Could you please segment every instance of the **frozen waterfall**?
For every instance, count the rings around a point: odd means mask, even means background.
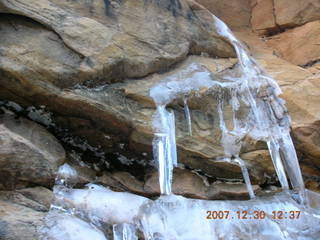
[[[248,175],[248,171],[244,162],[239,160],[240,151],[244,137],[249,136],[256,140],[261,140],[267,143],[277,175],[284,190],[289,190],[286,174],[287,171],[293,190],[299,193],[301,202],[306,203],[304,185],[296,153],[290,135],[290,120],[283,100],[277,96],[282,92],[276,82],[263,71],[223,22],[214,16],[212,16],[219,34],[229,40],[233,45],[237,53],[241,75],[236,77],[224,76],[216,76],[208,70],[198,64],[192,64],[183,71],[168,77],[150,90],[150,94],[157,106],[157,111],[154,116],[153,124],[155,133],[154,148],[154,155],[159,167],[159,180],[162,194],[171,194],[172,171],[176,164],[176,145],[174,137],[175,127],[173,120],[174,111],[165,109],[167,105],[177,99],[183,99],[186,118],[189,134],[192,135],[192,130],[190,112],[187,102],[188,96],[202,89],[215,95],[217,110],[211,109],[217,111],[220,119],[221,139],[221,144],[224,148],[225,154],[221,159],[227,159],[234,158],[241,168],[251,197],[254,196]],[[224,109],[227,104],[231,105],[233,113],[233,129],[228,129],[224,121]],[[238,119],[237,114],[241,104],[250,109],[246,119]]]

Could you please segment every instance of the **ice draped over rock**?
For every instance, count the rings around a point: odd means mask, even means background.
[[[159,168],[159,181],[162,194],[171,194],[172,170],[176,165],[176,147],[174,135],[175,130],[174,117],[174,111],[165,109],[167,105],[178,99],[183,99],[188,130],[191,135],[191,120],[189,108],[186,99],[196,93],[200,99],[204,95],[213,95],[216,107],[213,111],[218,112],[221,134],[221,145],[223,146],[225,155],[220,158],[226,161],[234,161],[240,165],[250,196],[254,197],[248,171],[243,160],[239,156],[243,140],[247,135],[256,140],[261,140],[267,143],[275,169],[283,189],[288,190],[289,186],[287,181],[285,169],[287,172],[293,189],[299,193],[301,202],[306,202],[304,195],[304,185],[296,153],[290,135],[290,118],[284,105],[284,101],[278,97],[281,91],[275,80],[270,77],[264,72],[222,21],[212,15],[218,33],[229,40],[235,48],[238,57],[240,72],[240,76],[230,76],[229,72],[223,75],[215,75],[204,67],[196,64],[191,64],[184,70],[166,78],[162,82],[151,88],[150,93],[158,109],[154,115],[153,123],[155,134],[153,145],[155,158]],[[227,126],[224,119],[224,110],[229,104],[232,109],[233,116],[232,131]],[[240,108],[247,108],[247,115],[239,117]]]

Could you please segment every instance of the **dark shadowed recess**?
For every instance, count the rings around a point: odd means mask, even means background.
[[[36,122],[44,127],[59,140],[60,143],[64,148],[67,153],[75,153],[80,156],[82,161],[88,165],[96,171],[97,176],[101,176],[105,172],[123,171],[128,172],[134,176],[139,180],[144,181],[144,178],[147,172],[152,170],[153,168],[150,164],[151,159],[144,158],[142,155],[140,158],[135,154],[128,150],[119,148],[111,152],[107,152],[103,151],[100,147],[95,147],[88,145],[84,150],[83,146],[87,144],[86,139],[75,136],[67,129],[63,128],[56,124],[47,126],[40,122],[34,120],[29,117],[30,111],[23,108],[18,111],[14,108],[10,106],[7,101],[0,99],[0,114],[4,114],[4,112],[1,108],[7,109],[15,113],[17,118],[23,117]],[[132,160],[129,165],[127,164],[123,164],[119,159],[121,156]],[[147,163],[147,167],[137,162],[140,162],[143,161]],[[55,119],[55,115],[52,113],[52,119]],[[124,143],[125,146],[128,146],[128,143]]]

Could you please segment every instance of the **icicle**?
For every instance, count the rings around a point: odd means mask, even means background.
[[[189,135],[192,136],[192,125],[190,112],[187,102],[187,98],[184,98],[184,107],[185,119],[186,117],[188,127]]]
[[[171,152],[172,164],[174,167],[177,166],[177,154],[176,143],[175,126],[175,118],[174,113],[173,111],[169,111],[168,123],[169,127],[169,132],[170,142]]]
[[[272,138],[273,139],[267,142],[267,143],[271,158],[276,171],[278,177],[281,184],[283,190],[288,190],[289,188],[289,186],[286,175],[280,155],[280,150],[278,141]]]
[[[288,132],[283,134],[281,139],[280,140],[280,147],[284,157],[284,160],[287,172],[293,189],[299,193],[301,203],[309,204],[308,203],[308,199],[306,199],[305,194],[305,189],[303,180],[300,168],[299,163],[295,150],[290,134]]]
[[[154,123],[154,127],[157,132],[155,134],[155,138],[153,142],[153,146],[154,156],[158,164],[159,174],[159,179],[160,189],[162,194],[171,194],[171,190],[173,170],[174,166],[177,166],[177,154],[176,150],[175,129],[175,120],[173,111],[167,111],[163,105],[157,107],[157,111],[155,115]]]
[[[138,240],[137,236],[136,235],[136,230],[135,226],[131,224],[123,223],[124,224],[119,224],[113,225],[113,240]]]
[[[168,184],[168,177],[170,169],[167,163],[167,153],[168,137],[166,134],[160,133],[155,133],[155,137],[153,141],[153,154],[156,161],[158,165],[159,179],[160,190],[162,194],[168,194],[171,192],[171,188]]]
[[[252,185],[250,180],[250,176],[249,175],[248,170],[244,162],[241,158],[237,156],[235,160],[240,166],[240,167],[242,171],[243,176],[248,192],[251,199],[255,198],[255,196]]]

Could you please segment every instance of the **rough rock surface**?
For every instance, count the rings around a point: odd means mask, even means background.
[[[275,33],[280,32],[285,29],[294,27],[302,25],[309,22],[315,21],[320,19],[320,0],[307,0],[303,1],[299,0],[252,0],[251,24],[254,31],[262,35],[267,34],[271,34]]]
[[[251,11],[250,3],[250,0],[230,0],[226,1],[214,0],[195,0],[202,5],[215,15],[228,24],[231,29],[237,29],[247,27],[251,26],[250,25]]]
[[[268,32],[269,31],[274,31],[278,28],[275,21],[274,10],[273,0],[253,0],[252,3],[251,23],[252,29],[253,29],[260,34],[264,34]]]
[[[24,186],[30,184],[36,184],[44,186],[52,186],[54,181],[55,175],[59,165],[63,163],[65,156],[64,150],[57,140],[41,126],[28,120],[21,118],[15,118],[15,116],[9,113],[2,113],[0,116],[0,165],[1,171],[0,183],[1,189],[11,189]]]
[[[174,173],[173,180],[172,190],[174,194],[201,199],[207,199],[206,192],[207,187],[203,179],[196,174],[184,169],[175,169]],[[155,195],[160,195],[159,177],[158,172],[154,172],[146,181],[144,185],[145,191],[149,192]]]
[[[47,189],[43,188],[39,188],[35,189],[24,189],[23,192],[11,191],[0,191],[0,239],[5,240],[34,240],[39,239],[39,230],[43,223],[43,220],[47,213],[48,207],[46,203],[49,196],[53,197],[51,192]],[[32,192],[32,198],[28,198],[23,194],[27,192]]]
[[[163,0],[156,3],[152,1],[124,1],[120,3],[115,1],[105,1],[91,2],[89,7],[87,1],[67,2],[42,0],[38,1],[29,0],[25,1],[0,1],[0,12],[25,16],[26,18],[15,16],[2,15],[1,23],[1,42],[4,42],[2,72],[10,78],[14,72],[21,74],[15,77],[21,80],[28,77],[32,78],[32,72],[38,71],[42,73],[38,80],[52,83],[60,87],[70,87],[78,83],[103,84],[122,80],[127,77],[140,77],[164,69],[186,57],[187,54],[200,54],[206,52],[213,56],[227,57],[233,55],[233,48],[215,33],[206,31],[201,22],[185,1],[175,1]],[[12,61],[16,56],[19,60],[15,65]],[[20,67],[25,65],[24,71],[16,71]],[[28,58],[33,60],[28,63]],[[39,44],[42,48],[38,48]]]
[[[268,45],[275,49],[280,56],[286,60],[294,64],[304,66],[315,62],[320,60],[320,20],[318,21],[311,22],[299,27],[295,28],[274,36],[268,40]]]
[[[207,195],[209,199],[223,200],[226,199],[230,200],[231,199],[249,199],[249,195],[245,184],[219,183],[214,183],[208,188],[207,193]],[[253,189],[255,193],[259,192],[259,186],[255,185],[253,185]]]
[[[241,183],[235,183],[225,184],[221,182],[215,182],[210,184],[205,176],[199,174],[186,169],[176,168],[173,175],[173,181],[172,190],[174,194],[180,195],[191,198],[210,200],[215,199],[248,199],[249,195],[245,184]],[[146,175],[144,182],[137,179],[133,176],[126,172],[105,173],[104,175],[97,179],[97,183],[110,187],[115,191],[126,191],[152,198],[160,195],[160,191],[159,180],[157,171],[153,171]],[[260,190],[258,185],[254,185],[254,191],[257,192]]]
[[[306,0],[302,1],[298,0],[274,0],[274,4],[276,20],[277,25],[283,27],[287,27],[298,26],[303,24],[309,22],[320,19],[320,0]]]

